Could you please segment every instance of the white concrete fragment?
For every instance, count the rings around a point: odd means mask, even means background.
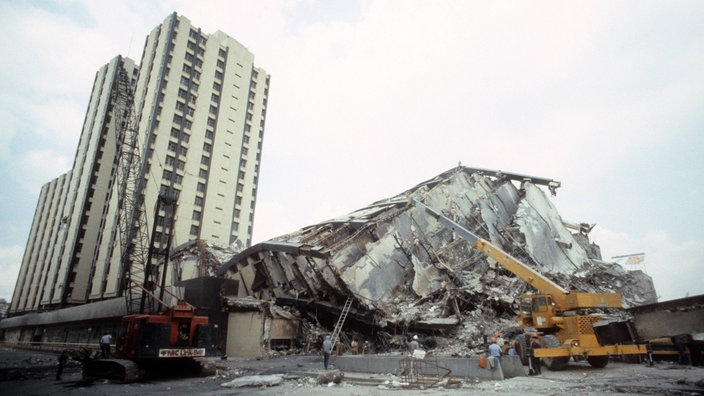
[[[234,379],[234,380],[221,384],[222,387],[228,387],[232,388],[247,387],[272,386],[278,385],[282,383],[284,374],[275,374],[271,375],[264,375],[246,376]]]

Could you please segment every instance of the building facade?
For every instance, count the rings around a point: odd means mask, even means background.
[[[145,44],[134,103],[139,117],[139,129],[148,144],[145,195],[147,210],[154,208],[158,192],[171,187],[179,196],[173,240],[176,245],[195,239],[202,239],[219,246],[228,246],[238,241],[247,247],[251,242],[269,82],[269,74],[254,66],[254,55],[235,40],[220,31],[208,36],[186,18],[173,14],[149,34]]]
[[[120,188],[118,137],[124,127],[125,94],[131,97],[133,124],[140,142],[140,197],[144,202],[142,213],[150,231],[154,230],[156,238],[165,237],[164,212],[155,212],[155,206],[160,193],[168,191],[176,194],[177,200],[171,235],[171,247],[199,239],[214,245],[246,247],[251,241],[270,75],[254,65],[254,55],[238,42],[221,31],[208,35],[193,25],[188,19],[173,13],[148,34],[139,68],[132,60],[117,56],[97,72],[73,166],[68,173],[43,186],[9,311],[10,315],[62,308],[121,296],[123,292],[119,211],[125,200]],[[173,268],[167,274],[167,284],[181,280],[182,268]],[[129,86],[118,83],[121,74],[129,80]]]
[[[19,311],[23,311],[28,307],[34,307],[34,311],[43,307],[42,301],[50,300],[58,285],[54,284],[47,285],[49,280],[58,277],[57,260],[52,260],[55,256],[56,247],[62,244],[61,234],[65,233],[66,223],[63,214],[63,205],[67,196],[66,191],[72,172],[68,172],[42,186],[29,236],[9,310],[9,315]]]

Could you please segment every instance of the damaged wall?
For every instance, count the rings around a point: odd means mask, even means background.
[[[258,300],[250,297],[242,298],[227,296],[222,299],[223,307],[228,313],[228,326],[225,355],[251,358],[264,356],[273,348],[280,346],[291,347],[294,341],[301,335],[300,328],[300,319],[293,314],[274,305],[267,301]]]
[[[197,278],[208,277],[215,277],[223,262],[224,263],[231,259],[238,251],[234,250],[233,247],[225,248],[210,244],[203,240],[193,240],[174,248],[170,258],[169,267],[167,271],[167,284],[176,283],[180,281]]]
[[[588,233],[593,225],[574,230],[574,224],[563,220],[541,186],[554,193],[560,183],[548,179],[461,167],[457,167],[394,197],[374,203],[348,215],[310,226],[252,247],[235,256],[220,269],[220,273],[240,281],[239,295],[284,303],[303,302],[319,307],[341,307],[349,295],[356,301],[349,315],[358,320],[367,321],[383,328],[389,326],[414,327],[483,326],[478,324],[495,322],[497,316],[511,318],[516,298],[530,289],[525,283],[472,249],[468,243],[410,204],[411,199],[416,198],[549,277],[564,288],[577,291],[622,293],[625,306],[631,306],[651,302],[655,295],[650,278],[642,273],[629,273],[617,264],[602,261],[598,247],[589,240]]]

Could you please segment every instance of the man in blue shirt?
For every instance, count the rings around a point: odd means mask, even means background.
[[[109,359],[110,357],[111,350],[112,336],[107,332],[105,332],[103,336],[102,336],[100,340],[101,358],[105,359]]]
[[[327,335],[323,343],[324,361],[324,366],[325,370],[327,370],[329,365],[329,362],[332,350],[332,343],[329,335]]]
[[[500,368],[500,364],[501,348],[497,343],[496,338],[492,338],[491,343],[488,348],[489,356],[489,363],[492,371],[494,371],[498,368]]]

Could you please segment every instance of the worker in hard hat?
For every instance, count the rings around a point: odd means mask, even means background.
[[[505,353],[505,348],[504,350],[505,344],[505,340],[501,337],[499,332],[497,331],[496,330],[493,334],[493,336],[496,340],[497,345],[501,348],[503,354],[504,351]]]
[[[414,335],[412,338],[411,342],[410,342],[407,344],[410,356],[411,355],[412,356],[415,350],[419,348],[419,339],[417,335]]]

